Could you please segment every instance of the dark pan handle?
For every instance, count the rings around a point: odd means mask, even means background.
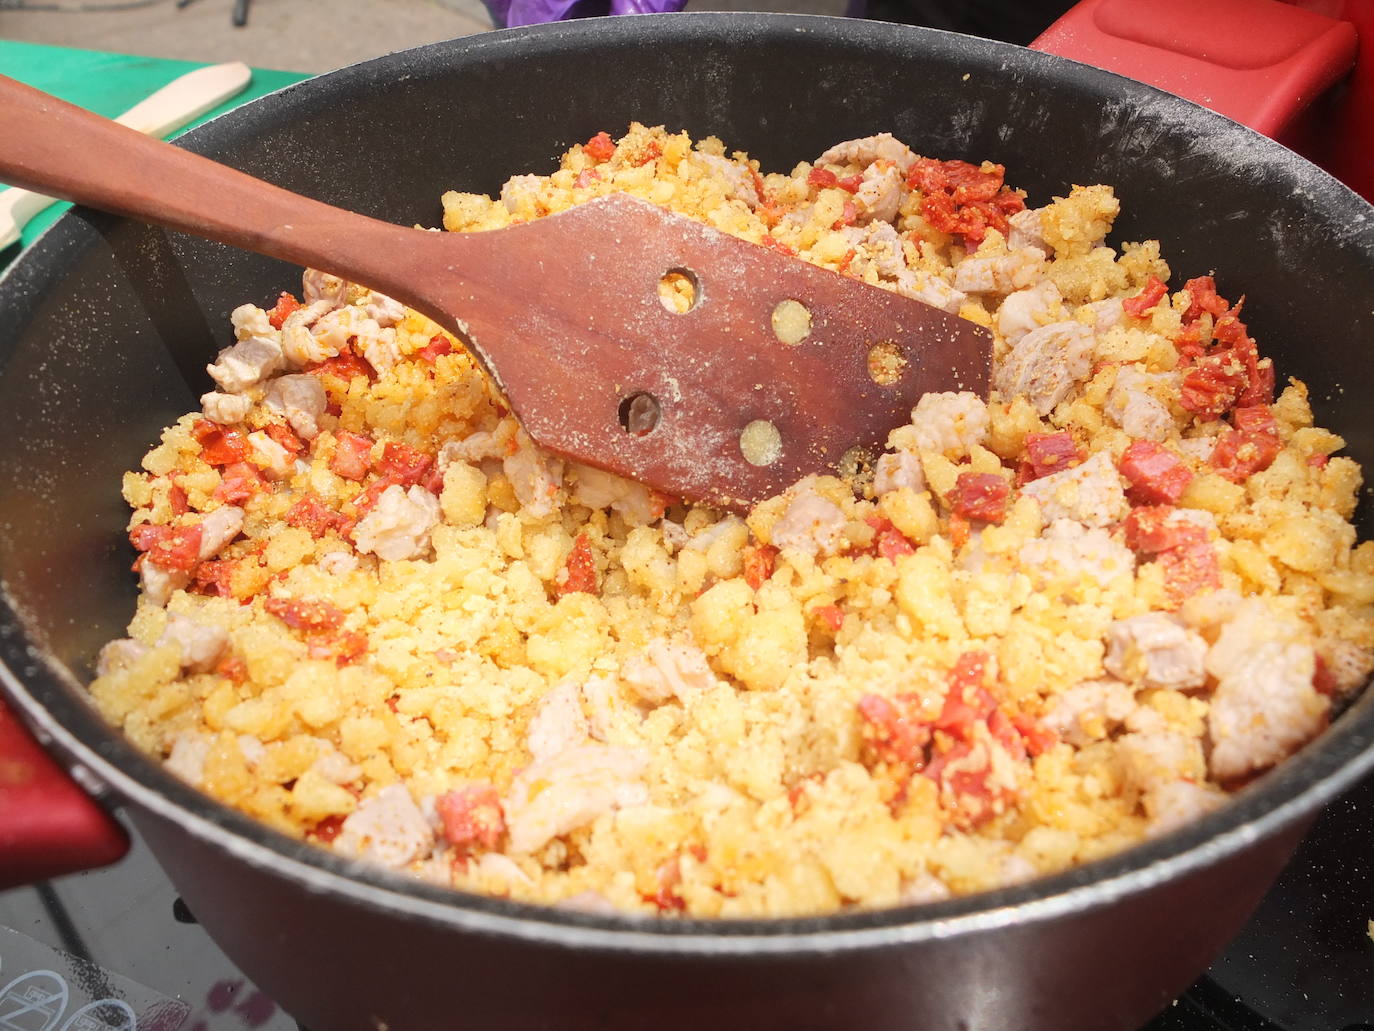
[[[99,804],[92,800],[42,748],[0,695],[0,890],[114,862],[126,852],[129,841],[122,827]]]

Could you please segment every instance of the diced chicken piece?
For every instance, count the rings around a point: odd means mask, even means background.
[[[986,439],[990,421],[986,405],[982,398],[971,392],[940,392],[923,395],[912,412],[910,427],[900,428],[889,437],[890,446],[919,453],[933,451],[953,460],[967,456],[975,445],[981,445]]]
[[[621,701],[619,688],[615,680],[593,674],[583,683],[581,691],[587,716],[588,732],[592,738],[598,741],[607,741],[620,723],[622,713],[627,707]]]
[[[250,396],[213,391],[202,395],[200,399],[203,413],[206,419],[221,425],[231,425],[242,421],[252,409],[253,402]]]
[[[927,488],[922,465],[919,456],[909,451],[899,450],[881,455],[876,461],[873,485],[874,496],[879,497],[897,489],[908,488],[920,493]]]
[[[1374,668],[1374,651],[1344,639],[1333,637],[1327,637],[1317,641],[1316,650],[1323,663],[1337,698],[1353,693],[1365,684]]]
[[[684,702],[694,693],[714,685],[715,677],[703,652],[691,643],[671,643],[661,638],[649,644],[643,651],[627,660],[620,670],[619,679],[646,703],[656,705],[675,697]]]
[[[1090,311],[1092,318],[1091,327],[1095,335],[1100,337],[1104,335],[1111,329],[1122,322],[1124,318],[1124,311],[1120,298],[1110,298],[1090,303],[1085,306]]]
[[[1115,676],[1127,682],[1141,681],[1148,688],[1189,690],[1203,686],[1206,678],[1204,664],[1208,644],[1199,634],[1186,628],[1180,621],[1163,612],[1151,612],[1115,622],[1109,627],[1104,667]]]
[[[913,905],[937,902],[952,897],[952,893],[946,884],[935,875],[927,871],[922,871],[900,885],[898,903],[902,905]]]
[[[1009,225],[1006,241],[1008,249],[1012,251],[1034,248],[1047,254],[1052,250],[1044,238],[1040,209],[1024,209],[1009,216],[1007,220]]]
[[[213,669],[228,645],[228,633],[220,626],[202,623],[179,615],[170,615],[165,629],[158,641],[158,645],[175,644],[180,652],[180,664],[184,672],[195,673],[204,673]]]
[[[662,495],[657,495],[644,485],[593,467],[572,463],[568,468],[573,477],[571,496],[573,502],[594,509],[610,509],[620,514],[629,526],[648,525],[663,515]]]
[[[540,702],[539,707],[529,724],[526,744],[535,760],[549,759],[564,751],[585,743],[589,735],[588,721],[582,707],[582,696],[578,684],[573,679],[565,679],[553,687]]]
[[[392,868],[399,868],[429,855],[435,843],[435,831],[404,785],[392,784],[363,802],[343,822],[334,844],[334,851],[349,857],[373,861]]]
[[[665,544],[669,548],[670,552],[683,547],[689,542],[690,536],[683,525],[664,518],[660,525]]]
[[[338,355],[346,338],[334,341],[333,345],[317,340],[317,332],[322,336],[326,335],[325,330],[327,317],[337,322],[335,306],[327,300],[320,300],[293,312],[284,320],[281,332],[281,343],[284,356],[288,364],[294,367],[302,367]]]
[[[859,188],[853,198],[862,221],[890,223],[897,216],[904,194],[904,174],[893,163],[877,162],[865,167]]]
[[[1217,679],[1208,714],[1208,729],[1212,744],[1210,760],[1213,777],[1223,781],[1271,766],[1297,749],[1325,726],[1331,702],[1314,688],[1315,653],[1305,624],[1260,597],[1243,600],[1230,620],[1224,624],[1206,659],[1207,671]]]
[[[1183,454],[1197,462],[1203,464],[1209,463],[1219,438],[1215,436],[1202,436],[1190,438],[1184,438],[1178,441],[1177,447]]]
[[[743,202],[751,209],[756,208],[760,200],[754,181],[749,169],[739,163],[721,156],[694,151],[693,160],[707,168],[712,175],[725,181],[730,186],[733,197]]]
[[[243,304],[231,311],[230,319],[235,331],[236,340],[242,341],[257,337],[272,337],[277,331],[272,325],[268,314],[263,308],[250,304]]]
[[[1033,247],[1003,254],[967,257],[954,267],[954,288],[969,293],[1006,294],[1038,284],[1044,276],[1045,264],[1045,253]]]
[[[1051,323],[1053,314],[1059,310],[1062,299],[1058,288],[1053,281],[1047,279],[1035,286],[1010,293],[999,308],[996,317],[998,330],[1013,345],[1028,333]]]
[[[1052,584],[1065,585],[1087,580],[1101,587],[1107,587],[1120,576],[1133,574],[1136,563],[1134,554],[1102,528],[1089,528],[1074,520],[1061,518],[1052,522],[1041,537],[1027,542],[1019,549],[1018,558],[1039,589]]]
[[[518,215],[523,204],[535,209],[537,203],[537,198],[543,187],[543,180],[540,176],[531,174],[513,176],[501,187],[500,198],[510,215]]]
[[[925,270],[915,270],[901,274],[897,281],[897,292],[950,313],[956,315],[967,299],[967,295],[951,286],[947,281]]]
[[[1169,395],[1177,392],[1177,375],[1149,373],[1134,365],[1124,365],[1117,372],[1116,379],[1105,406],[1105,413],[1132,438],[1160,441],[1168,440],[1175,428],[1174,420],[1167,405],[1160,399],[1159,394]]]
[[[293,430],[307,442],[319,434],[318,420],[326,412],[327,400],[325,389],[319,377],[307,374],[277,376],[269,386],[263,402],[271,409],[284,413]]]
[[[517,497],[527,514],[537,518],[548,516],[559,507],[562,495],[563,462],[539,450],[524,432],[520,431],[515,436],[516,450],[503,459],[503,469]]]
[[[536,851],[553,839],[581,827],[618,808],[647,804],[649,796],[642,777],[649,761],[646,752],[597,744],[588,744],[561,752],[554,757],[533,762],[517,775],[503,804],[512,854],[524,854]]]
[[[379,375],[384,375],[392,370],[403,358],[397,342],[396,332],[394,328],[381,328],[375,319],[367,318],[358,321],[354,327],[354,342],[357,349]]]
[[[440,501],[418,484],[407,488],[395,483],[382,492],[376,504],[357,524],[354,530],[354,542],[359,552],[376,554],[382,560],[393,561],[418,558],[429,549],[431,532],[441,519]]]
[[[1049,324],[1030,331],[1020,338],[994,370],[993,385],[1007,401],[1018,395],[1025,396],[1041,416],[1048,415],[1091,371],[1095,337],[1090,329],[1077,322],[1067,321]]]
[[[1120,681],[1104,678],[1079,683],[1053,696],[1041,720],[1042,725],[1073,746],[1082,747],[1105,738],[1123,722],[1137,706],[1133,691]]]
[[[1229,799],[1227,794],[1216,786],[1185,780],[1176,780],[1158,784],[1144,794],[1143,803],[1149,821],[1145,830],[1148,836],[1157,837],[1183,826],[1218,808]]]
[[[851,243],[855,253],[848,270],[856,274],[861,274],[871,266],[883,278],[900,280],[903,275],[911,276],[906,261],[901,237],[890,223],[883,221],[874,221],[864,225],[844,226],[840,233]]]
[[[281,369],[285,363],[277,332],[269,327],[270,335],[249,337],[220,352],[215,363],[206,367],[208,373],[225,392],[232,394],[242,393]]]
[[[321,569],[333,576],[343,576],[357,569],[359,565],[359,560],[355,554],[343,551],[328,552],[319,558],[317,563]]]
[[[140,585],[144,598],[153,605],[160,607],[164,606],[175,592],[190,583],[191,576],[189,571],[165,567],[145,557],[139,565]]]
[[[703,527],[693,534],[685,547],[691,550],[706,551],[717,541],[729,534],[735,532],[745,524],[739,516],[727,515],[716,522]]]
[[[814,478],[807,477],[785,492],[789,499],[788,505],[771,529],[771,543],[780,549],[793,549],[812,556],[834,554],[844,543],[844,529],[848,520],[839,506],[815,492]]]
[[[272,478],[281,479],[295,471],[295,456],[263,430],[250,432],[247,438],[250,450],[249,460]]]
[[[144,656],[149,650],[146,645],[129,638],[112,640],[102,647],[97,657],[96,668],[97,676],[103,677],[117,670],[127,669]]]
[[[363,775],[363,768],[350,760],[330,742],[320,738],[321,754],[311,765],[309,769],[331,783],[342,786],[357,782]]]
[[[362,303],[369,318],[377,322],[380,327],[385,328],[393,327],[405,318],[407,309],[398,301],[388,296],[372,290]]]
[[[302,282],[303,297],[307,305],[322,301],[330,304],[334,307],[339,307],[346,303],[350,284],[345,280],[328,273],[314,269],[308,269],[303,273]]]
[[[514,420],[503,420],[494,431],[478,432],[460,440],[448,440],[438,451],[438,466],[442,472],[455,460],[475,464],[487,459],[504,459],[516,449],[515,437],[519,427]]]
[[[297,333],[292,335],[290,341],[293,352],[290,356],[297,364],[302,365],[336,356],[348,345],[350,338],[354,335],[356,326],[362,319],[356,308],[344,307],[329,312],[317,320],[305,335],[310,339],[301,338]],[[283,335],[284,347],[287,342],[285,329]]]
[[[907,172],[917,159],[917,155],[906,145],[887,132],[843,142],[831,147],[817,158],[815,165],[859,166],[865,167],[880,159],[893,162],[903,173]]]
[[[183,731],[174,738],[170,752],[163,764],[164,768],[192,786],[199,786],[203,781],[205,764],[215,740],[210,735],[194,731]]]
[[[1047,475],[1024,485],[1021,489],[1023,495],[1033,497],[1039,502],[1043,518],[1049,522],[1061,519],[1073,520],[1088,526],[1105,527],[1126,517],[1130,507],[1124,492],[1120,475],[1113,464],[1109,453],[1101,451],[1077,466]]]

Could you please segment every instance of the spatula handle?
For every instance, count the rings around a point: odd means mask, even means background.
[[[406,269],[396,267],[397,240],[431,235],[349,212],[297,195],[195,154],[149,137],[0,75],[0,181],[204,237],[300,265],[318,267],[396,295],[407,280]],[[425,241],[413,240],[418,250]]]

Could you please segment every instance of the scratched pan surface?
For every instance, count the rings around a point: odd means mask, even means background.
[[[1202,971],[1262,896],[1312,815],[1371,765],[1374,695],[1355,704],[1321,741],[1196,826],[1110,860],[1003,892],[923,907],[820,919],[731,923],[657,922],[558,912],[422,887],[290,842],[210,802],[142,759],[94,716],[79,694],[99,644],[120,633],[134,603],[118,478],[204,387],[203,363],[228,340],[228,311],[294,283],[297,271],[274,262],[80,210],[56,225],[0,283],[0,671],[4,688],[65,758],[127,805],[199,918],[249,975],[315,1031],[336,1028],[752,1027],[757,1028],[1134,1028]],[[1281,373],[1306,379],[1323,422],[1344,436],[1355,459],[1374,463],[1368,348],[1374,337],[1374,225],[1368,204],[1282,148],[1176,98],[1066,61],[986,41],[886,24],[786,16],[704,14],[578,22],[469,37],[343,70],[264,99],[191,135],[188,145],[289,188],[395,222],[437,224],[443,189],[494,191],[513,171],[549,171],[566,146],[637,120],[719,137],[780,170],[843,139],[888,129],[929,156],[1001,161],[1035,206],[1079,183],[1113,183],[1124,205],[1114,240],[1159,238],[1178,280],[1215,270],[1227,295],[1246,294],[1249,325]]]

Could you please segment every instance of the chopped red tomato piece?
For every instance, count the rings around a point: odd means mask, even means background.
[[[1017,469],[1017,482],[1019,486],[1050,474],[1074,467],[1082,462],[1086,456],[1085,451],[1079,447],[1070,433],[1065,431],[1050,433],[1030,433],[1026,435],[1024,446],[1025,450]]]
[[[915,694],[901,694],[891,699],[871,694],[860,697],[857,708],[861,721],[860,731],[864,748],[874,762],[906,767],[911,771],[920,770],[926,760],[925,749],[931,738],[931,726],[923,717],[920,697]]]
[[[221,481],[213,495],[218,499],[233,504],[241,504],[259,492],[270,489],[268,482],[258,467],[247,461],[241,461],[225,466],[221,471]]]
[[[1118,465],[1119,471],[1130,483],[1128,494],[1133,503],[1146,505],[1173,504],[1177,502],[1193,478],[1193,474],[1178,455],[1156,442],[1147,440],[1135,440],[1126,448]]]
[[[340,476],[357,481],[364,479],[371,467],[370,453],[374,444],[373,439],[341,429],[338,434],[335,451],[330,461],[330,469]]]
[[[616,145],[607,132],[601,131],[592,137],[585,143],[583,148],[589,157],[599,163],[609,160],[615,153]]]
[[[439,356],[451,353],[453,349],[453,345],[450,339],[442,334],[435,334],[429,341],[426,346],[417,352],[417,357],[426,362],[433,363]]]
[[[585,534],[579,534],[576,539],[566,561],[566,576],[562,583],[556,584],[555,591],[560,597],[579,592],[596,594],[597,586],[597,578],[594,558],[590,538]]]
[[[497,789],[489,783],[479,783],[449,792],[436,798],[436,808],[442,821],[444,838],[457,850],[466,854],[478,846],[488,850],[494,849],[505,831],[504,818]]]
[[[742,554],[744,579],[752,589],[758,590],[773,574],[779,549],[768,545],[749,545],[744,548]]]
[[[269,437],[291,454],[298,454],[305,450],[305,444],[295,433],[291,428],[283,424],[271,423],[264,427],[264,430]]]
[[[838,606],[832,604],[816,606],[811,610],[812,614],[821,623],[830,629],[833,633],[838,633],[844,622],[844,613]]]
[[[276,616],[293,629],[314,633],[338,629],[344,621],[345,613],[329,602],[317,599],[293,599],[272,597],[265,600],[264,607],[271,614]]]
[[[346,522],[346,517],[341,513],[325,505],[313,494],[307,494],[287,512],[284,519],[289,525],[306,529],[315,537],[320,537],[331,529],[338,529]]]
[[[145,553],[149,560],[166,569],[191,570],[199,560],[199,555],[202,538],[202,530],[199,524],[187,526],[158,526],[143,524],[132,529],[129,534],[131,542],[136,549]]]
[[[268,320],[273,327],[280,330],[284,322],[289,315],[301,307],[300,301],[290,293],[283,290],[279,296],[275,305],[268,313]]]
[[[410,486],[420,482],[434,461],[433,457],[407,445],[395,442],[387,442],[384,446],[382,455],[376,466],[377,473],[390,482],[404,486]]]
[[[982,473],[966,472],[959,475],[948,499],[953,512],[966,519],[994,523],[1001,522],[1005,517],[1011,489],[1005,478],[995,473]]]
[[[1136,296],[1123,300],[1122,307],[1127,313],[1137,317],[1143,317],[1147,311],[1155,307],[1168,291],[1166,285],[1155,276],[1151,275],[1142,291]]]
[[[244,461],[248,458],[251,449],[245,433],[239,429],[220,426],[207,420],[199,420],[192,426],[192,434],[201,445],[202,457],[208,464],[222,466]]]
[[[1282,449],[1276,421],[1267,405],[1236,407],[1232,414],[1233,428],[1223,433],[1217,441],[1209,462],[1225,478],[1237,483],[1243,482],[1250,476],[1269,467]]]

